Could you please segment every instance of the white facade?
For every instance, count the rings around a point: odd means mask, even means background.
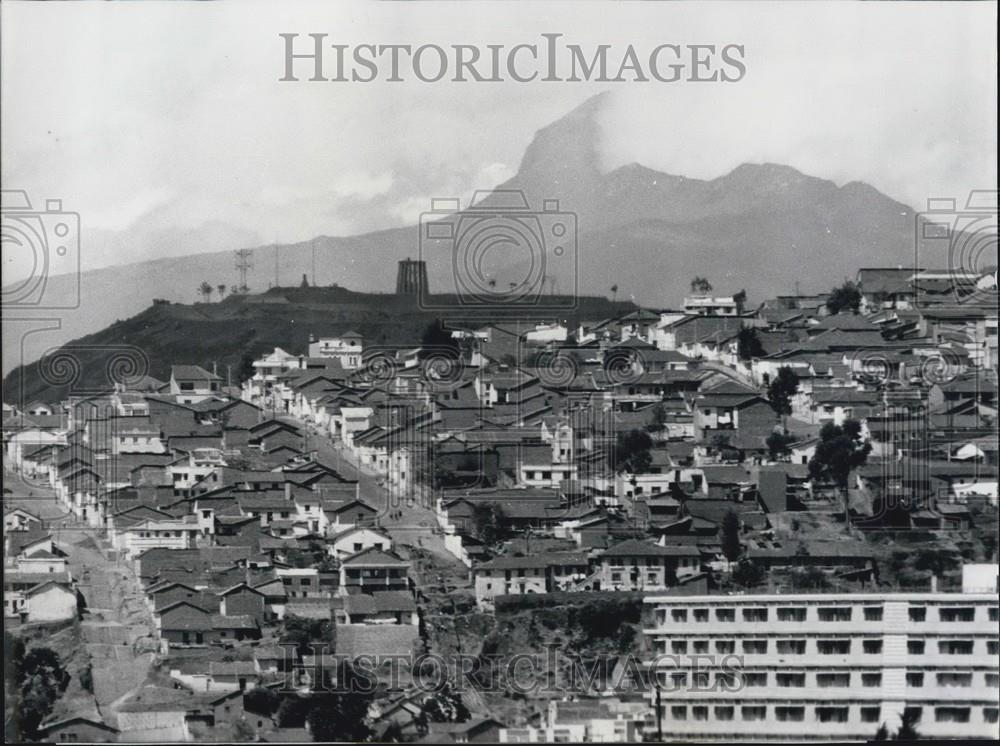
[[[899,727],[904,710],[912,708],[920,735],[933,738],[998,738],[998,596],[994,593],[818,594],[648,597],[655,623],[645,631],[653,651],[650,664],[661,686],[661,723],[666,740],[868,740],[884,722],[891,733]]]

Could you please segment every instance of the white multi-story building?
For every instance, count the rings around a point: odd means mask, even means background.
[[[335,337],[323,337],[316,339],[310,339],[309,348],[309,356],[316,358],[331,358],[339,360],[343,368],[348,370],[360,368],[362,363],[363,341],[363,336],[355,332],[348,332]]]
[[[998,705],[1000,682],[998,663],[998,624],[997,567],[986,572],[992,587],[985,587],[981,577],[970,577],[963,592],[824,594],[775,594],[647,597],[646,602],[652,608],[653,626],[645,630],[652,648],[651,669],[660,685],[659,697],[651,687],[654,719],[659,698],[659,724],[664,740],[854,741],[871,739],[883,723],[892,734],[908,710],[923,738],[999,738]]]
[[[704,295],[695,295],[684,298],[683,309],[685,314],[721,316],[735,316],[739,314],[739,305],[733,296],[719,297]]]

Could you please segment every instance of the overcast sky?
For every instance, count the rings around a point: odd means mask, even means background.
[[[2,173],[4,189],[26,189],[35,202],[55,197],[82,216],[84,267],[328,235],[344,235],[411,223],[434,195],[468,195],[511,176],[534,132],[600,90],[613,90],[603,122],[603,168],[631,162],[690,177],[715,178],[743,162],[778,161],[836,182],[863,181],[918,209],[929,196],[955,195],[996,183],[996,3],[623,4],[569,3],[270,4],[246,2],[2,3]],[[664,43],[744,44],[747,74],[735,84],[592,83],[284,83],[281,32],[324,32],[340,43],[516,44],[538,42],[540,32],[562,32],[569,43],[655,46]]]

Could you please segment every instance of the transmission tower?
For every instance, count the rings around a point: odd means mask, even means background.
[[[253,268],[253,249],[241,249],[234,251],[235,263],[235,267],[239,274],[240,281],[238,286],[240,291],[244,293],[248,291],[247,280],[247,272]]]

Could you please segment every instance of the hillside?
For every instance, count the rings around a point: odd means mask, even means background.
[[[144,373],[166,381],[172,364],[197,364],[211,370],[214,365],[224,378],[230,365],[234,384],[246,356],[257,357],[279,346],[290,352],[306,352],[310,334],[321,336],[355,330],[364,336],[366,346],[381,345],[413,346],[438,315],[422,310],[412,296],[362,293],[340,288],[277,288],[258,295],[233,295],[220,302],[188,305],[157,303],[128,319],[117,322],[100,331],[74,340],[52,355],[10,372],[3,381],[4,401],[25,403],[35,399],[56,402],[71,394],[83,394],[110,388],[109,370],[135,375]],[[581,297],[576,312],[559,317],[573,323],[581,319],[604,319],[636,308],[629,302],[613,302],[603,297]]]
[[[544,268],[560,291],[605,295],[617,283],[620,296],[653,307],[678,306],[693,274],[707,276],[720,292],[733,292],[745,287],[752,300],[792,291],[797,282],[803,291],[821,291],[863,266],[893,266],[914,262],[914,210],[857,181],[841,186],[778,164],[745,164],[716,179],[703,180],[662,173],[634,163],[605,173],[599,169],[602,132],[598,124],[603,98],[599,95],[538,132],[524,154],[517,175],[495,189],[523,191],[533,209],[540,210],[545,199],[559,200],[560,210],[575,213],[577,220],[578,257],[568,254]],[[200,254],[194,245],[190,255],[49,278],[45,296],[66,310],[43,315],[59,316],[61,328],[25,336],[15,330],[4,335],[4,373],[23,361],[31,361],[49,349],[138,313],[154,298],[190,303],[200,282],[232,284],[236,279],[231,252]],[[394,288],[397,260],[420,256],[428,261],[429,281],[434,292],[454,292],[451,245],[440,241],[422,244],[417,226],[347,237],[320,236],[300,244],[256,247],[248,283],[256,293],[273,284],[295,284],[316,265],[315,283],[326,287],[332,283],[372,292]],[[509,252],[494,260],[491,275],[501,289],[525,276],[526,260]],[[489,207],[499,203],[487,191],[478,202]],[[930,261],[930,265],[946,263],[944,256]],[[87,250],[85,224],[82,251]],[[767,268],[751,273],[743,268]]]

